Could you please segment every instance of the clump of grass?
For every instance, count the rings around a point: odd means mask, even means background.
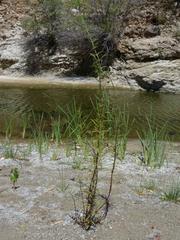
[[[10,180],[12,183],[12,188],[15,189],[17,188],[16,183],[19,177],[19,172],[18,168],[12,168],[10,174]]]
[[[74,142],[78,143],[78,141],[80,141],[84,133],[86,128],[87,120],[83,115],[83,113],[80,105],[78,107],[74,98],[73,101],[66,109],[59,108],[63,115],[64,114],[66,119],[66,123],[65,136],[69,137],[67,138],[71,138],[75,141]]]
[[[61,132],[61,120],[59,115],[57,119],[52,119],[52,124],[51,122],[52,126],[52,140],[55,141],[56,144],[60,144],[62,136],[60,135],[62,135]]]
[[[26,135],[27,127],[28,129],[30,119],[30,115],[28,114],[24,114],[21,116],[22,122],[21,120],[22,128],[22,138],[24,139]]]
[[[3,145],[3,155],[5,159],[16,159],[18,152],[18,147],[13,145],[10,141],[6,141]]]
[[[52,158],[50,159],[55,161],[59,159],[60,158],[59,154],[60,156],[60,150],[57,148],[55,148],[52,153],[51,157]]]
[[[6,139],[8,139],[12,137],[13,130],[14,128],[14,119],[11,115],[10,118],[8,118],[5,122],[5,135]]]
[[[83,113],[81,107],[82,106],[77,106],[75,99],[73,99],[73,102],[68,106],[66,110],[59,107],[60,112],[65,116],[66,122],[64,135],[70,139],[72,139],[73,143],[74,144],[70,144],[74,146],[73,148],[74,152],[74,161],[73,165],[76,166],[80,164],[79,160],[76,164],[77,158],[77,153],[79,148],[78,144],[79,145],[83,144],[83,137],[85,134],[87,127],[87,117],[83,115]],[[72,153],[72,146],[69,146],[68,144],[67,153],[68,155],[71,151]]]
[[[150,181],[146,181],[142,183],[140,183],[140,185],[136,190],[139,195],[143,195],[147,193],[151,193],[155,191],[156,189],[156,184],[154,180],[148,180]]]
[[[60,171],[58,168],[59,177],[59,181],[60,181],[57,187],[57,190],[61,192],[65,192],[68,188],[69,186],[70,185],[66,183],[64,175],[64,168],[62,167]]]
[[[33,140],[36,148],[39,154],[40,159],[42,159],[42,155],[47,152],[47,151],[49,147],[49,136],[47,132],[45,132],[44,127],[44,116],[42,113],[39,117],[38,115],[36,116],[33,112],[32,114],[34,121],[34,129],[32,130],[33,136]]]
[[[158,129],[159,128],[153,126],[153,123],[150,122],[147,118],[148,128],[147,130],[142,130],[142,132],[140,133],[138,132],[139,139],[141,143],[142,149],[142,154],[140,157],[140,161],[141,159],[142,163],[153,168],[159,168],[164,164],[165,160],[165,153],[167,136],[165,127]]]
[[[28,142],[26,146],[22,146],[21,149],[19,149],[18,159],[21,160],[26,160],[28,158],[32,151],[32,143],[30,142]]]
[[[43,154],[46,153],[49,147],[49,139],[48,134],[43,132],[44,131],[35,131],[34,134],[34,139],[33,137],[34,143],[39,154],[40,159],[42,159]]]
[[[73,162],[72,167],[74,169],[81,170],[85,169],[83,165],[83,160],[81,156],[76,156],[76,158]]]
[[[161,198],[162,200],[167,201],[171,201],[176,203],[180,202],[180,181],[173,181],[169,187],[164,191],[163,192]]]
[[[156,184],[154,180],[148,180],[150,181],[145,181],[143,184],[142,182],[140,186],[145,189],[149,191],[155,191],[156,187]]]
[[[123,160],[125,157],[127,145],[128,137],[129,134],[133,123],[133,121],[130,121],[130,115],[129,117],[128,107],[126,106],[124,106],[124,108],[120,110],[119,115],[118,113],[120,128],[120,134],[118,138],[119,138],[118,142],[118,156],[120,160]]]

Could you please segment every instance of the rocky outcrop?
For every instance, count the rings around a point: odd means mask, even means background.
[[[20,31],[18,35],[17,33],[16,37],[13,36],[11,37],[6,40],[0,42],[0,74],[2,75],[6,75],[14,73],[15,74],[23,74],[25,57],[24,54],[23,48],[24,44],[23,36]]]
[[[164,21],[164,16],[153,16],[155,10],[157,7],[155,2],[151,10],[151,4],[145,1],[144,8],[135,10],[134,19],[128,19],[129,23],[119,44],[118,49],[120,53],[120,57],[116,60],[110,70],[110,82],[122,86],[135,89],[144,89],[150,91],[162,91],[180,93],[180,22],[178,22],[178,16],[175,16],[170,25],[165,26],[159,23]],[[20,0],[16,1],[16,4],[12,5],[12,1],[8,0],[4,0],[2,6],[0,3],[0,13],[1,11],[0,22],[1,29],[0,38],[0,75],[10,75],[21,76],[25,74],[27,52],[25,49],[25,43],[27,40],[27,33],[22,29],[20,21],[24,13],[22,10],[21,4],[26,1]],[[48,63],[43,69],[43,74],[48,71],[53,75],[59,75],[72,69],[78,64],[78,58],[79,54],[76,47],[71,48],[65,47],[65,48],[48,57]],[[166,12],[166,17],[171,15],[167,12]]]
[[[125,56],[125,60],[122,64],[122,61],[116,61],[114,65],[111,69],[111,77],[114,82],[118,83],[118,82],[125,86],[128,86],[132,88],[142,88],[148,90],[156,91],[158,90],[172,92],[180,92],[180,42],[177,38],[171,37],[166,37],[158,36],[158,37],[147,39],[144,38],[135,40],[127,40],[119,45],[119,49],[121,53]]]
[[[125,60],[129,60],[129,59],[133,60],[137,62],[143,62],[161,59],[161,60],[174,59],[180,58],[180,42],[177,38],[165,36],[157,36],[159,37],[150,38],[130,39],[124,41],[119,44],[119,51],[125,56]]]

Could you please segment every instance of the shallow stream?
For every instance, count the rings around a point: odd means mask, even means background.
[[[55,113],[57,105],[63,107],[71,103],[73,99],[82,106],[83,110],[88,112],[91,111],[92,107],[91,101],[96,98],[97,90],[93,89],[83,89],[79,88],[73,89],[66,88],[52,89],[9,88],[0,88],[0,130],[2,135],[5,130],[5,126],[11,117],[16,120],[16,124],[13,130],[18,133],[19,123],[20,123],[22,114],[26,114],[32,111],[36,114],[40,113],[44,113],[45,117],[49,113]],[[162,126],[163,124],[167,124],[168,132],[170,136],[173,136],[173,140],[180,141],[180,95],[157,93],[149,93],[141,91],[134,91],[122,89],[114,90],[107,90],[112,103],[118,107],[122,107],[126,104],[128,106],[130,117],[135,119],[134,125],[130,137],[136,137],[136,131],[146,125],[146,119],[151,113],[155,118],[158,126]]]

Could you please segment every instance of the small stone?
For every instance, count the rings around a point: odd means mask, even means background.
[[[145,30],[144,35],[147,39],[148,38],[154,37],[160,35],[160,30],[159,26],[155,25],[149,25]]]

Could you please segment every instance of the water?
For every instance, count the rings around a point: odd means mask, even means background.
[[[13,118],[16,122],[14,130],[18,133],[19,124],[21,119],[21,115],[34,111],[35,114],[40,113],[48,114],[49,113],[55,113],[57,105],[65,106],[72,102],[72,99],[75,98],[77,103],[81,105],[84,111],[90,112],[92,108],[91,101],[96,98],[97,90],[91,89],[90,90],[86,89],[34,89],[0,88],[0,130],[2,135],[7,124],[7,119]],[[137,129],[139,129],[146,125],[146,117],[152,114],[156,119],[157,125],[161,126],[166,123],[168,129],[169,135],[173,136],[174,139],[180,141],[180,95],[157,93],[151,93],[127,90],[116,90],[108,90],[112,103],[119,107],[123,107],[125,103],[129,107],[130,117],[135,119],[135,123],[130,137],[135,137]]]

